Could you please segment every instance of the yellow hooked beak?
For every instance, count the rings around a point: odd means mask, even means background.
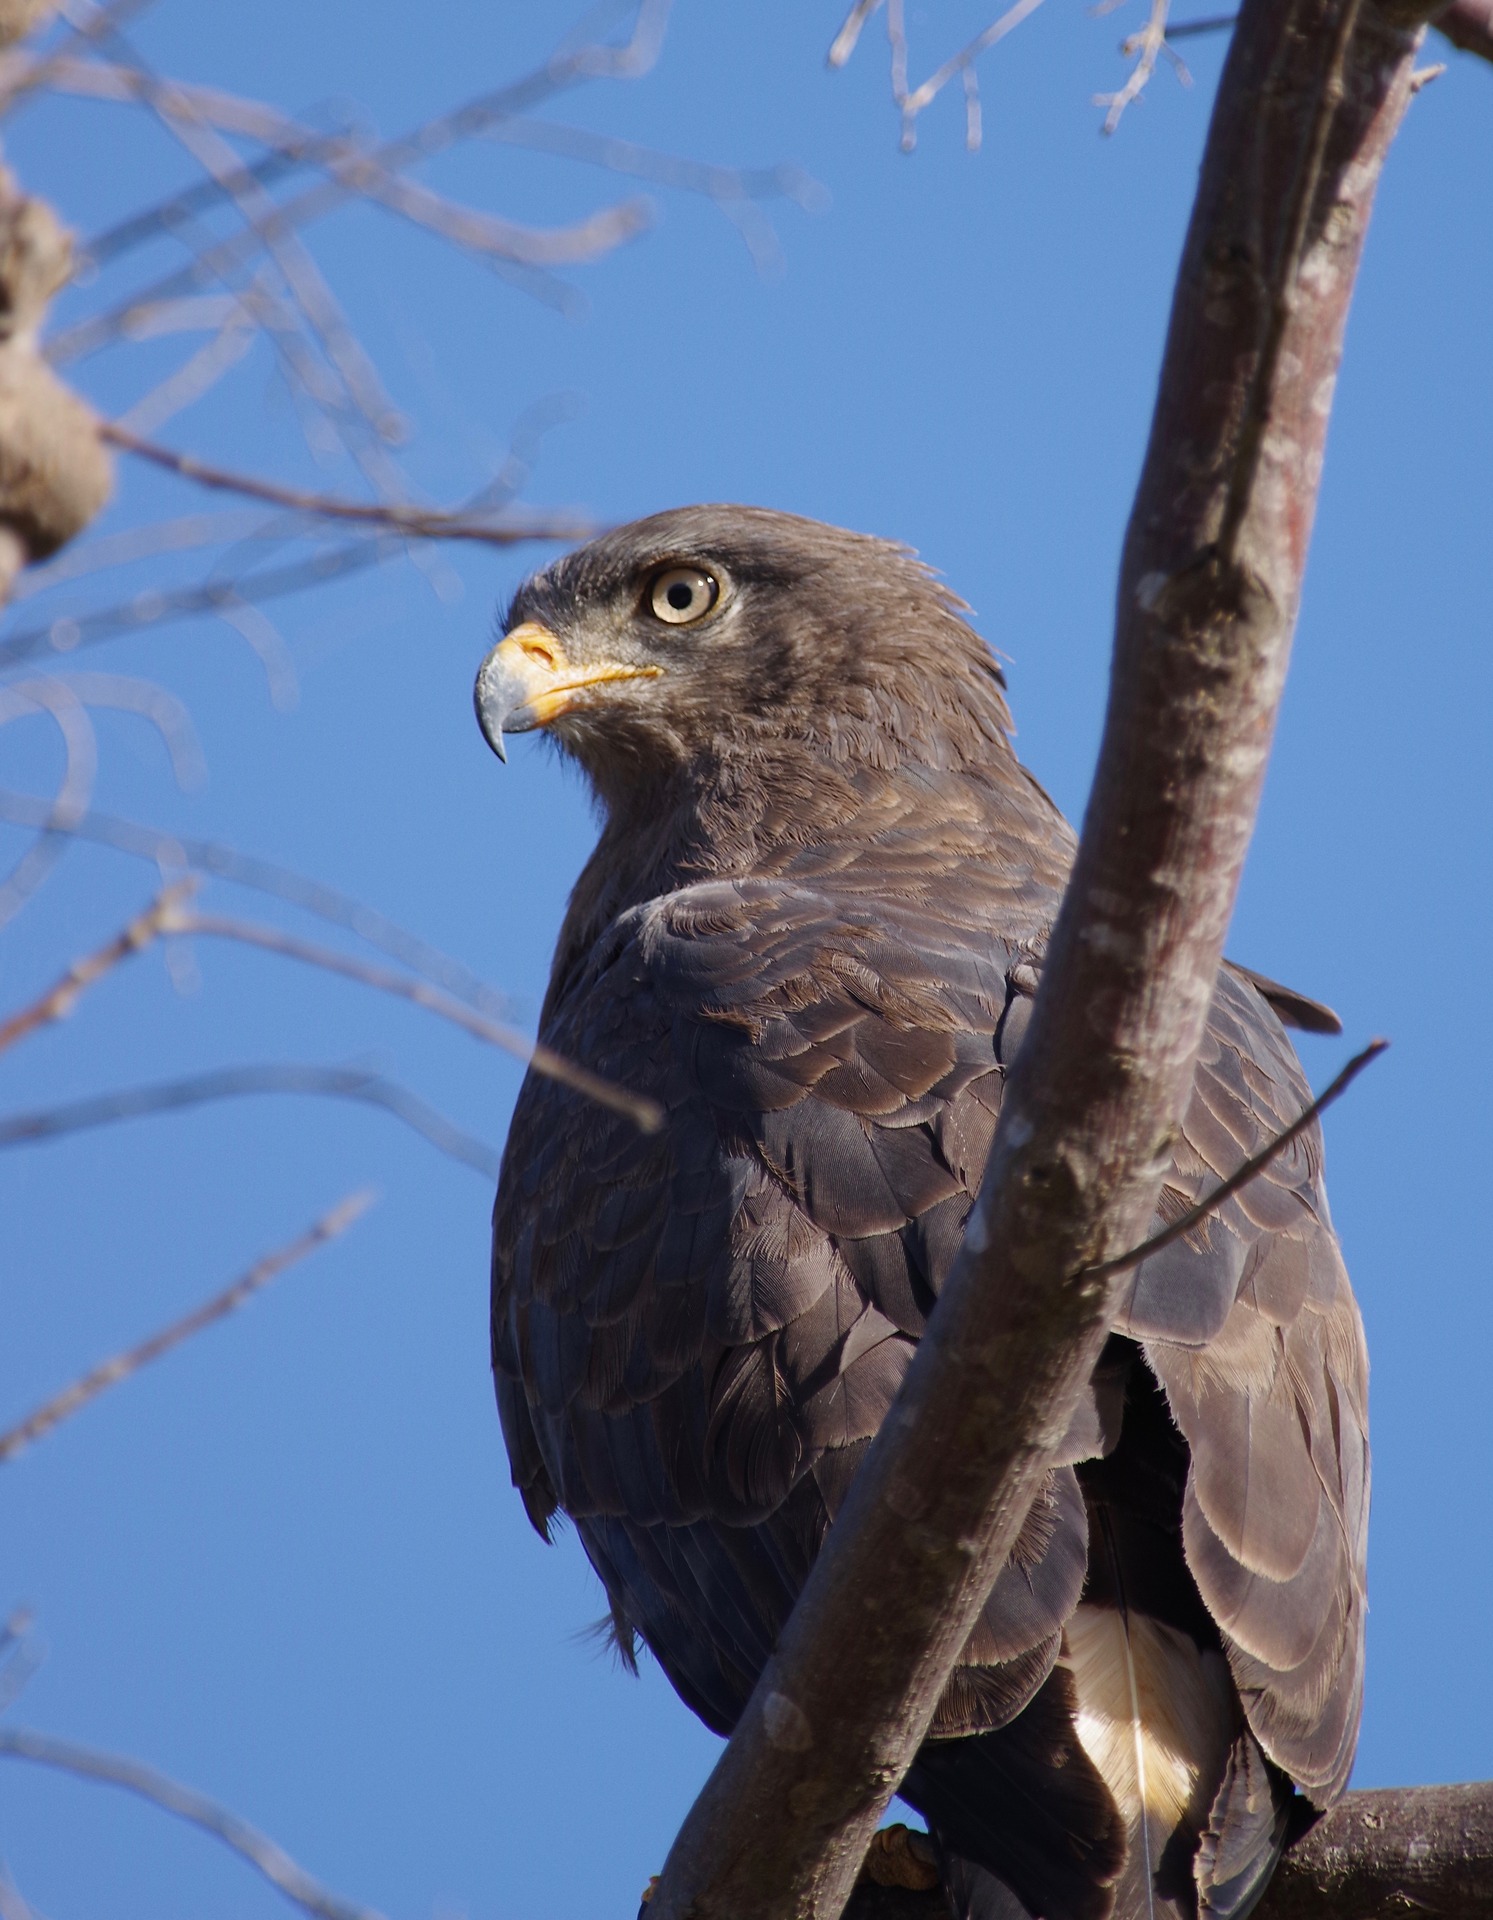
[[[514,629],[488,654],[478,674],[475,691],[476,712],[484,735],[499,758],[507,761],[503,736],[546,726],[571,709],[582,690],[606,682],[659,676],[661,667],[606,661],[582,665],[570,662],[557,636],[537,623],[528,620]]]

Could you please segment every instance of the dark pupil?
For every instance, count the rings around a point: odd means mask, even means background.
[[[677,611],[683,611],[689,608],[695,596],[694,588],[690,584],[683,582],[676,582],[667,588],[666,597],[670,606]]]

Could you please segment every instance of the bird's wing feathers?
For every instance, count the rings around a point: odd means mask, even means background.
[[[1036,934],[1020,948],[971,929],[967,893],[942,920],[927,904],[872,899],[858,889],[769,879],[695,885],[625,913],[569,981],[545,1028],[548,1043],[666,1106],[666,1127],[652,1135],[531,1075],[515,1117],[495,1221],[494,1360],[514,1475],[538,1524],[557,1503],[574,1517],[619,1615],[644,1635],[688,1703],[723,1731],[738,1714],[901,1377],[957,1250],[998,1117],[1004,1068],[1019,1045],[1041,956]],[[1187,1563],[1222,1637],[1249,1722],[1266,1754],[1323,1802],[1345,1781],[1359,1707],[1367,1466],[1363,1342],[1320,1185],[1320,1139],[1313,1129],[1203,1224],[1136,1270],[1115,1325],[1144,1352],[1192,1453],[1182,1510]],[[1087,1516],[1071,1467],[1061,1467],[971,1641],[935,1731],[967,1734],[1008,1724],[1049,1675],[1085,1580]],[[1174,1218],[1294,1117],[1310,1096],[1275,1016],[1254,986],[1225,968],[1159,1219]],[[1118,1402],[1100,1382],[1074,1433],[1073,1459],[1112,1447]]]
[[[545,1033],[549,1043],[665,1105],[669,1122],[652,1137],[534,1078],[521,1096],[495,1222],[494,1354],[510,1450],[532,1512],[550,1497],[572,1515],[629,1616],[672,1674],[685,1663],[682,1639],[704,1633],[733,1673],[750,1679],[779,1628],[863,1450],[890,1406],[952,1258],[993,1137],[1003,1075],[995,1037],[1009,998],[1007,949],[921,918],[914,928],[883,907],[857,926],[841,901],[811,887],[759,881],[694,886],[633,911],[566,994]],[[1084,1579],[1085,1511],[1070,1469],[1060,1467],[970,1645],[971,1676],[950,1692],[947,1730],[1009,1720],[1046,1676]],[[689,1530],[688,1565],[680,1543],[642,1542],[666,1529]],[[783,1563],[767,1576],[742,1567],[755,1553]]]
[[[1346,1783],[1360,1714],[1365,1603],[1363,1576],[1369,1483],[1366,1356],[1361,1325],[1326,1206],[1319,1134],[1312,1128],[1204,1224],[1139,1269],[1122,1312],[1121,1329],[1139,1340],[1192,1453],[1182,1512],[1187,1563],[1224,1639],[1250,1724],[1267,1753],[1320,1805],[1330,1804]],[[1250,986],[1223,970],[1169,1188],[1173,1207],[1188,1206],[1297,1117],[1311,1095],[1285,1040]]]

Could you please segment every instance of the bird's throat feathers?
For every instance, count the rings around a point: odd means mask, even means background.
[[[1050,872],[1031,876],[1061,891],[1071,857],[1072,833],[1049,797],[1017,761],[1004,737],[986,746],[987,760],[938,765],[877,750],[871,738],[848,737],[842,728],[839,739],[754,739],[742,750],[728,743],[658,781],[604,805],[601,835],[574,889],[556,955],[550,999],[584,953],[617,915],[644,901],[702,881],[779,877],[832,886],[849,881],[862,856],[894,845],[913,859],[918,839],[935,836],[940,865],[956,859],[965,842],[971,858],[999,861],[1002,843],[1010,844],[1012,861],[1028,867],[1035,828],[1053,851]]]

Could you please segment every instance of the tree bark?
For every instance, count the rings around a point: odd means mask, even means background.
[[[1481,1784],[1351,1792],[1287,1853],[1258,1912],[1258,1920],[1400,1920],[1413,1911],[1442,1920],[1493,1920],[1493,1784]]]
[[[1352,1792],[1287,1851],[1253,1920],[1403,1920],[1413,1912],[1443,1920],[1493,1920],[1493,1784],[1482,1784]],[[847,1920],[948,1920],[947,1907],[939,1890],[914,1892],[860,1880],[846,1911]]]
[[[846,1905],[872,1832],[924,1736],[949,1673],[1068,1425],[1106,1332],[1111,1286],[1091,1271],[1143,1238],[1187,1092],[1255,813],[1296,616],[1347,309],[1378,175],[1410,95],[1419,32],[1353,0],[1246,0],[1221,82],[1171,319],[1153,430],[1122,561],[1109,712],[1081,846],[965,1246],[905,1382],[735,1733],[676,1839],[650,1907],[651,1920],[832,1920]]]

